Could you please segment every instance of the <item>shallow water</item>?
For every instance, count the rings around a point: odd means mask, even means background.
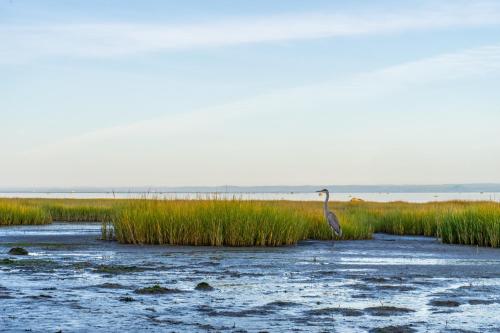
[[[234,331],[362,332],[381,327],[396,326],[407,331],[491,332],[500,331],[500,249],[491,249],[441,244],[432,238],[394,236],[379,234],[372,241],[352,241],[332,242],[306,241],[292,247],[270,248],[229,248],[120,245],[114,242],[99,241],[100,224],[57,224],[43,226],[1,227],[0,235],[0,330],[21,331],[28,329],[37,332],[58,331],[195,331]],[[160,295],[137,294],[134,290],[157,284],[171,289]],[[29,250],[30,256],[10,256],[7,250],[19,244]],[[214,287],[214,291],[197,291],[194,287],[203,280]]]

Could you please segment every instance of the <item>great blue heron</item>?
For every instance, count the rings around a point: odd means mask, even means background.
[[[332,234],[334,233],[341,238],[342,234],[342,230],[338,219],[334,213],[328,209],[329,192],[328,189],[321,189],[323,190],[315,191],[319,193],[324,193],[326,196],[324,203],[324,213],[328,223],[332,230]]]

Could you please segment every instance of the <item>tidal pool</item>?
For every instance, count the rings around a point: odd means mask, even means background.
[[[306,241],[291,247],[269,248],[233,248],[121,245],[114,242],[100,241],[100,224],[57,223],[43,226],[0,227],[0,331],[65,332],[165,331],[170,332],[290,332],[500,332],[500,249],[494,249],[440,244],[436,239],[422,237],[403,237],[379,234],[369,241],[348,241],[336,242]],[[18,245],[30,251],[28,256],[9,256],[8,251]],[[211,288],[196,286],[205,281]]]

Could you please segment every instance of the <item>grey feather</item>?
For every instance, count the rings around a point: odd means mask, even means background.
[[[340,225],[340,223],[337,217],[333,212],[329,211],[327,217],[327,219],[328,223],[337,236],[341,236],[342,232]]]

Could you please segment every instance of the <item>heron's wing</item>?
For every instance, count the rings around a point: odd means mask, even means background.
[[[329,224],[336,234],[339,235],[341,234],[341,229],[339,221],[337,217],[332,211],[328,212],[327,219]]]

